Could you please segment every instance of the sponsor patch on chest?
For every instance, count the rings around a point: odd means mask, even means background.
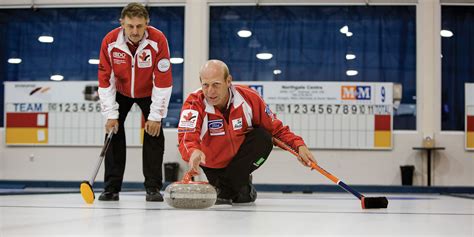
[[[242,129],[243,125],[243,123],[242,118],[237,118],[239,119],[233,119],[232,122],[233,126],[233,130],[237,130]]]
[[[121,52],[113,52],[112,54],[113,58],[121,59],[125,59],[126,55],[125,53]]]
[[[209,134],[212,136],[218,136],[225,135],[224,124],[223,119],[219,119],[215,120],[212,120],[208,121],[208,126]]]
[[[138,58],[137,56],[138,62],[138,67],[141,68],[148,68],[152,66],[152,59],[151,50],[149,49],[143,49],[142,51],[138,53]]]
[[[112,54],[113,64],[120,65],[118,64],[123,64],[127,63],[126,58],[126,53],[122,52],[112,52]]]

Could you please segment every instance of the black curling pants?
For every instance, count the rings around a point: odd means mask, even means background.
[[[117,133],[113,137],[105,158],[105,165],[104,190],[112,192],[120,192],[123,180],[126,161],[126,139],[124,125],[127,115],[134,103],[136,103],[140,108],[146,121],[150,112],[150,106],[152,102],[151,97],[139,98],[130,98],[118,93],[116,95],[116,100],[119,105],[119,128]],[[145,188],[153,188],[162,189],[162,168],[164,148],[164,138],[163,129],[161,126],[159,137],[152,137],[144,131],[142,156],[143,160],[143,172],[145,179],[144,184]]]
[[[234,199],[238,196],[245,196],[252,195],[249,193],[240,193],[243,192],[251,192],[247,186],[251,185],[250,174],[261,166],[267,159],[273,147],[272,138],[271,134],[262,128],[255,128],[247,134],[243,143],[240,147],[237,153],[227,167],[218,169],[209,168],[201,166],[210,184],[214,186],[218,189],[218,198]],[[250,196],[248,199],[251,200]]]

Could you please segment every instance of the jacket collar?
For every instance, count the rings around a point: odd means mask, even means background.
[[[235,108],[239,107],[244,101],[244,99],[240,93],[236,89],[232,84],[229,89],[230,95],[228,106],[232,106],[231,105]],[[204,97],[204,102],[206,107],[205,110],[206,113],[215,114],[215,108],[213,105],[209,104],[207,100]]]
[[[125,37],[124,29],[121,26],[121,29],[118,35],[117,42],[116,40],[115,48],[117,48],[128,54],[132,57],[133,57],[127,45],[127,40]],[[144,36],[139,43],[139,45],[137,49],[137,53],[138,52],[147,46],[149,42],[148,39],[148,30],[145,30],[145,32]]]
[[[234,96],[233,97],[233,104],[234,108],[236,108],[240,106],[245,101],[243,97],[233,85],[231,87],[232,92]]]

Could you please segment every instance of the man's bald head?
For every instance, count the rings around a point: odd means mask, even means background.
[[[229,70],[226,64],[222,61],[213,59],[208,61],[201,67],[199,75],[200,75],[200,79],[205,78],[221,78],[225,80],[226,80],[229,75]]]
[[[200,78],[201,86],[204,96],[208,103],[216,107],[221,110],[225,108],[229,99],[230,94],[229,89],[231,86],[232,77],[229,73],[229,69],[225,63],[219,60],[209,60],[201,67],[200,74]]]

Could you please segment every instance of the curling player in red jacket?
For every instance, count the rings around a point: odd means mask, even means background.
[[[189,163],[190,170],[197,172],[202,168],[210,184],[217,188],[218,194],[216,205],[224,204],[255,202],[257,194],[252,182],[251,173],[260,167],[267,159],[273,147],[272,136],[283,141],[299,152],[301,158],[300,162],[306,166],[310,166],[310,162],[316,162],[312,154],[305,144],[302,138],[296,135],[275,116],[257,92],[247,87],[232,84],[232,77],[226,64],[218,60],[210,60],[203,65],[200,71],[201,88],[189,95],[182,107],[178,129],[179,150],[183,159]]]
[[[172,76],[168,43],[164,33],[149,25],[149,13],[141,3],[129,3],[122,11],[120,20],[121,26],[108,33],[104,38],[101,45],[100,58],[98,73],[99,86],[98,90],[103,114],[107,120],[105,127],[106,131],[116,133],[112,139],[111,145],[106,154],[105,163],[104,191],[98,198],[102,201],[118,201],[124,174],[126,159],[126,141],[124,125],[128,113],[135,103],[139,106],[145,120],[143,143],[143,173],[145,177],[146,201],[164,201],[159,191],[162,187],[162,167],[164,148],[164,138],[161,120],[167,116],[169,102],[172,90]]]

